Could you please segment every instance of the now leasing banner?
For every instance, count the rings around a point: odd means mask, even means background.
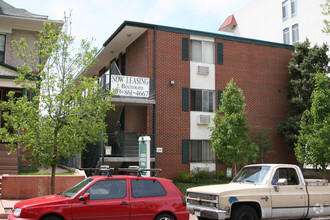
[[[122,75],[111,75],[111,91],[117,91],[116,95],[121,96],[138,97],[145,98],[149,97],[149,89],[150,79],[145,77],[122,76],[120,76]]]

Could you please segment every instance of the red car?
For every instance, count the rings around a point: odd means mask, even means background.
[[[70,220],[79,219],[94,220],[98,219],[107,220],[111,219],[130,220],[189,220],[189,214],[186,210],[186,202],[184,196],[170,180],[161,178],[151,177],[141,177],[135,176],[122,175],[113,177],[97,176],[93,176],[85,179],[68,190],[58,195],[53,195],[30,199],[19,202],[14,206],[14,210],[8,217],[9,220]]]

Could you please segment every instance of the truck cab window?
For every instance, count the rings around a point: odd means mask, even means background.
[[[296,170],[292,168],[281,168],[277,169],[274,175],[272,182],[273,186],[274,184],[275,186],[278,181],[278,179],[287,179],[288,185],[299,185],[299,178],[298,178]]]

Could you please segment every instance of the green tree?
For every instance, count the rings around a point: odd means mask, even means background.
[[[301,129],[299,133],[298,140],[295,150],[296,155],[299,162],[309,164],[314,164],[318,166],[322,169],[324,174],[328,165],[330,165],[330,137],[329,133],[330,129],[330,94],[329,85],[330,81],[328,76],[323,73],[317,73],[315,79],[315,91],[311,94],[312,103],[311,108],[304,111],[301,122]]]
[[[14,81],[19,84],[33,96],[30,100],[26,95],[17,99],[12,91],[8,94],[9,100],[2,103],[3,117],[6,126],[0,130],[2,140],[14,151],[19,147],[26,152],[26,158],[39,167],[52,167],[51,186],[51,192],[55,193],[55,170],[61,159],[80,153],[85,149],[87,143],[95,143],[105,137],[101,134],[106,132],[106,125],[104,121],[105,112],[114,107],[108,99],[112,97],[110,91],[103,91],[97,82],[98,78],[88,78],[83,76],[84,72],[95,63],[97,49],[92,47],[90,42],[83,40],[77,51],[72,47],[74,38],[55,26],[53,22],[46,22],[39,36],[39,40],[30,48],[24,39],[12,42],[14,47],[18,52],[18,56],[25,62],[18,70],[19,77]]]
[[[328,16],[330,15],[330,0],[326,0],[324,4],[321,4],[322,12],[323,15]],[[325,33],[330,33],[330,24],[329,20],[325,19],[323,21],[325,25],[325,26],[322,31]]]
[[[237,165],[242,165],[247,163],[256,159],[258,150],[256,145],[251,140],[249,136],[249,127],[245,124],[246,122],[245,98],[241,89],[236,86],[232,79],[226,86],[226,90],[221,96],[222,103],[219,107],[219,109],[213,119],[214,123],[214,127],[209,127],[212,133],[211,136],[212,147],[215,151],[219,159],[221,159],[224,163],[233,165],[235,175],[237,172]]]
[[[258,148],[259,152],[259,158],[261,159],[261,163],[264,163],[264,161],[271,152],[270,150],[271,144],[272,146],[270,139],[270,134],[269,134],[271,130],[270,128],[263,128],[257,127],[251,132],[252,134],[252,141],[255,143]]]
[[[289,86],[290,88],[288,96],[289,101],[293,107],[287,119],[279,124],[276,132],[279,134],[284,135],[290,147],[294,148],[294,145],[297,141],[297,136],[300,129],[300,122],[302,114],[306,109],[310,108],[311,104],[311,95],[314,88],[315,81],[314,80],[315,73],[320,72],[326,72],[329,61],[327,54],[328,50],[328,46],[324,44],[320,47],[316,45],[313,47],[310,46],[310,42],[307,40],[304,42],[295,44],[295,50],[289,64]]]

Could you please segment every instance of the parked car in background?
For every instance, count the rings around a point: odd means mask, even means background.
[[[220,185],[211,185],[198,187],[187,189],[187,210],[198,217],[198,219],[224,219],[229,218],[233,220],[243,220],[247,219],[251,220],[268,219],[272,218],[277,219],[301,219],[330,216],[330,185],[328,185],[328,180],[305,180],[299,167],[295,165],[277,164],[263,164],[259,165],[253,165],[245,166],[234,178],[231,183]]]
[[[189,220],[189,214],[186,210],[186,201],[183,195],[175,185],[170,180],[162,178],[121,175],[116,176],[92,176],[85,179],[76,185],[61,194],[48,196],[25,200],[20,202],[15,205],[13,211],[8,217],[9,220],[67,220],[83,219],[90,220],[102,219],[107,220],[114,219],[129,220],[127,219],[146,220]]]

